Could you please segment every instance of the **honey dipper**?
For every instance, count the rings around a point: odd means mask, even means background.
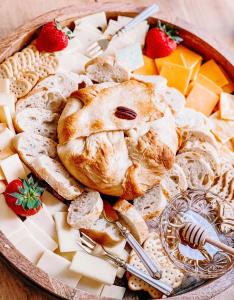
[[[184,225],[181,229],[180,233],[183,240],[193,247],[197,247],[197,248],[201,247],[206,243],[208,243],[232,255],[234,255],[234,249],[219,241],[213,239],[209,237],[209,234],[206,229],[201,226],[200,225],[188,222],[184,224]]]

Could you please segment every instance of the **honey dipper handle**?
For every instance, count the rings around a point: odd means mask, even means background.
[[[220,249],[224,251],[225,252],[230,253],[228,254],[234,255],[234,248],[231,247],[219,241],[217,241],[208,237],[206,237],[205,240],[205,242],[207,242],[212,245],[215,246]]]

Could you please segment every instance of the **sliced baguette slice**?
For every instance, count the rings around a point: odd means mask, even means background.
[[[34,171],[38,177],[44,180],[60,195],[67,200],[73,200],[77,198],[83,191],[81,185],[72,177],[58,160],[53,159],[48,156],[44,155],[40,155],[40,156],[34,159],[31,164]]]
[[[175,163],[171,169],[166,173],[163,179],[160,183],[160,185],[164,194],[165,194],[167,198],[172,199],[174,196],[182,191],[185,191],[188,187],[187,180],[185,174],[183,170],[179,165]]]
[[[155,187],[148,191],[142,196],[135,199],[134,201],[134,205],[135,207],[140,213],[143,217],[145,221],[149,221],[160,215],[162,211],[165,207],[167,204],[167,200],[162,191],[160,186],[155,186]]]
[[[53,112],[61,112],[66,104],[66,100],[61,93],[55,90],[48,91],[44,89],[45,90],[41,89],[42,90],[36,90],[30,93],[31,94],[24,98],[21,98],[16,104],[16,111],[17,113],[25,109],[30,108],[36,108],[49,110]]]
[[[99,193],[95,191],[86,191],[88,192],[84,192],[73,201],[71,203],[69,207],[68,212],[67,221],[70,226],[74,228],[79,229],[83,227],[88,227],[92,225],[95,221],[97,221],[101,214],[103,209],[103,203],[102,198],[101,198]]]
[[[213,172],[209,164],[204,160],[200,154],[190,151],[192,152],[188,152],[182,153],[176,156],[176,163],[183,169],[184,173],[185,173],[189,188],[197,188],[206,189],[210,188],[213,183],[215,177]]]
[[[85,66],[86,73],[87,73],[90,78],[94,81],[99,83],[106,82],[122,82],[126,81],[130,79],[130,74],[128,70],[116,63],[115,58],[111,56],[107,56],[109,57],[99,57],[89,61]]]
[[[80,231],[83,232],[98,243],[105,246],[111,247],[119,243],[122,239],[122,238],[116,225],[113,223],[108,222],[105,218],[101,216],[97,221],[87,227],[80,228]]]
[[[59,117],[59,114],[51,112],[51,111],[43,109],[35,108],[28,108],[17,113],[14,119],[14,124],[17,131],[18,132],[23,132],[23,131],[41,135],[52,139],[55,140],[57,139],[57,125]]]
[[[148,237],[149,235],[149,230],[147,225],[145,221],[141,215],[133,205],[131,204],[126,200],[120,200],[115,203],[114,208],[119,213],[120,217],[120,219],[124,221],[123,222],[128,228],[132,234],[141,245]]]
[[[51,139],[43,136],[26,132],[24,132],[16,135],[13,140],[13,145],[20,157],[24,162],[27,165],[31,168],[32,160],[43,154],[48,156],[52,158],[56,158],[57,156],[57,143]]]
[[[188,129],[190,130],[183,130],[182,133],[182,148],[186,142],[189,141],[200,141],[198,142],[203,143],[205,142],[209,143],[216,149],[218,149],[218,145],[213,134],[210,131],[206,130]]]

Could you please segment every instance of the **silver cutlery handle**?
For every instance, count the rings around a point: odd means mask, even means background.
[[[164,283],[159,280],[153,278],[149,275],[147,274],[143,271],[129,264],[126,264],[125,266],[127,271],[132,274],[141,279],[153,287],[160,291],[164,294],[168,296],[172,293],[173,289],[172,287]]]
[[[159,269],[137,241],[136,240],[133,236],[128,229],[118,222],[116,222],[116,224],[119,229],[121,233],[126,239],[127,241],[134,250],[149,273],[151,277],[159,279],[161,278],[161,272]]]
[[[117,31],[115,35],[118,35],[119,33],[127,31],[131,29],[146,19],[159,11],[159,6],[156,4],[152,4],[147,8],[145,9],[122,28],[118,31]]]

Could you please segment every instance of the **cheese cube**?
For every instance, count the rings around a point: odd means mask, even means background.
[[[13,132],[7,128],[4,128],[0,133],[0,158],[1,160],[13,154],[14,154],[12,150],[12,140],[14,136]]]
[[[4,105],[0,105],[0,122],[6,123],[7,127],[14,133],[15,133],[15,131],[12,120],[11,114],[9,109],[8,106]]]
[[[82,276],[77,286],[78,289],[85,291],[93,295],[99,296],[100,295],[101,295],[102,290],[104,286],[104,284],[98,281],[94,280],[93,279]]]
[[[1,92],[8,93],[10,92],[10,79],[8,78],[6,79],[0,78],[0,94]]]
[[[27,218],[24,222],[24,224],[28,230],[34,237],[36,239],[47,249],[52,251],[56,249],[58,246],[58,244],[44,231],[29,218]]]
[[[101,296],[104,297],[108,297],[116,299],[121,299],[119,300],[123,299],[126,289],[125,287],[115,286],[117,285],[110,285],[112,286],[105,285],[102,291]]]
[[[154,59],[152,59],[144,55],[143,56],[144,64],[143,66],[139,68],[134,71],[134,74],[147,75],[155,75],[157,74],[157,70]]]
[[[13,232],[17,230],[22,227],[23,227],[23,223],[20,218],[16,215],[6,203],[4,195],[0,195],[0,229],[7,237]]]
[[[212,132],[221,143],[224,144],[234,137],[234,121],[228,120],[224,120],[220,119],[219,114],[219,112],[217,112],[213,114],[212,115],[210,118],[213,122]]]
[[[203,86],[198,83],[195,83],[188,95],[186,101],[186,107],[191,108],[204,114],[208,117],[212,112],[218,102],[219,98],[219,96]]]
[[[45,250],[44,246],[37,241],[30,233],[24,225],[23,227],[9,235],[8,238],[15,247],[20,252],[30,261],[35,264],[36,264],[41,256]]]
[[[67,212],[55,212],[54,217],[56,225],[59,247],[60,252],[71,252],[79,250],[81,248],[78,243],[79,237],[79,231],[71,227],[67,222]]]
[[[6,180],[6,179],[2,170],[0,166],[0,180]],[[1,160],[0,162],[1,164]]]
[[[171,63],[165,62],[162,67],[160,73],[160,75],[166,78],[168,82],[168,86],[177,88],[180,91],[184,94],[185,94],[189,84],[191,77],[192,73],[192,69],[186,68],[186,67]]]
[[[113,264],[99,257],[94,256],[87,253],[82,250],[81,252],[79,249],[75,255],[72,261],[70,268],[71,270],[76,272],[81,275],[106,284],[111,286],[114,282],[117,270],[117,267]]]
[[[208,61],[201,66],[199,73],[202,74],[207,77],[211,80],[215,82],[219,87],[222,87],[228,84],[228,80],[222,70],[215,61],[211,59],[211,60]]]
[[[229,93],[233,93],[234,89],[234,82],[231,82],[231,80],[228,84],[222,87],[223,92]]]
[[[2,106],[6,106],[10,109],[9,110],[12,118],[15,113],[15,105],[16,99],[14,95],[9,93],[0,92],[0,105]]]
[[[191,80],[196,80],[200,70],[201,65],[201,61],[197,63],[193,68],[192,75],[191,76]]]
[[[15,179],[20,178],[24,178],[26,177],[25,170],[21,161],[17,153],[4,159],[0,162],[0,166],[8,183]]]
[[[121,279],[121,277],[122,279],[126,271],[124,268],[120,267],[118,267],[117,274],[116,273],[117,278]],[[120,258],[121,258],[125,261],[127,261],[129,256],[129,253],[124,249],[122,253],[121,254]]]
[[[122,254],[124,250],[126,244],[126,240],[124,239],[121,240],[121,241],[114,246],[110,247],[105,246],[105,249],[112,254],[119,257],[122,257]]]
[[[46,206],[46,207],[52,216],[57,212],[61,212],[69,210],[68,209],[68,208],[63,202],[58,199],[53,195],[46,190],[45,190],[42,196],[42,201]]]
[[[223,119],[229,120],[233,120],[234,122],[234,95],[233,95],[223,92],[221,95],[219,104],[220,110],[220,117]]]
[[[80,53],[63,53],[65,54],[58,55],[59,64],[58,71],[69,71],[74,72],[79,74],[80,73],[84,72],[85,68],[85,64],[89,61],[89,58],[86,56]]]
[[[2,181],[0,181],[0,194],[4,193],[5,192],[6,186],[4,182]]]
[[[181,58],[185,67],[191,68],[193,69],[192,80],[196,75],[197,70],[198,68],[199,70],[202,59],[202,56],[194,52],[186,47],[182,45],[178,45],[175,51],[176,51],[181,54]]]
[[[83,17],[76,20],[74,21],[75,25],[77,25],[81,23],[87,23],[92,25],[96,27],[99,27],[103,29],[106,28],[107,24],[107,21],[105,12],[100,12],[95,14],[94,14]]]
[[[56,254],[63,257],[64,258],[71,262],[76,252],[60,252],[58,247],[54,252]]]
[[[196,81],[197,82],[210,90],[215,93],[219,95],[221,94],[222,90],[216,83],[205,76],[204,75],[200,73],[201,74],[198,74]]]
[[[53,218],[47,209],[45,205],[44,204],[37,214],[34,215],[29,217],[31,222],[33,222],[51,237],[52,239],[57,241],[56,227]]]
[[[76,286],[80,279],[80,275],[76,273],[69,270],[70,262],[64,258],[48,250],[45,250],[43,254],[37,264],[37,266],[50,275],[60,280],[65,283],[74,288]]]
[[[161,70],[164,63],[171,63],[176,64],[182,66],[184,66],[184,61],[183,63],[182,55],[179,51],[175,50],[168,56],[161,58],[156,58],[155,61],[158,72],[160,73]]]
[[[133,71],[143,66],[144,65],[144,61],[140,44],[138,43],[134,43],[136,44],[130,45],[120,50],[116,53],[116,61],[121,65],[130,71]]]

